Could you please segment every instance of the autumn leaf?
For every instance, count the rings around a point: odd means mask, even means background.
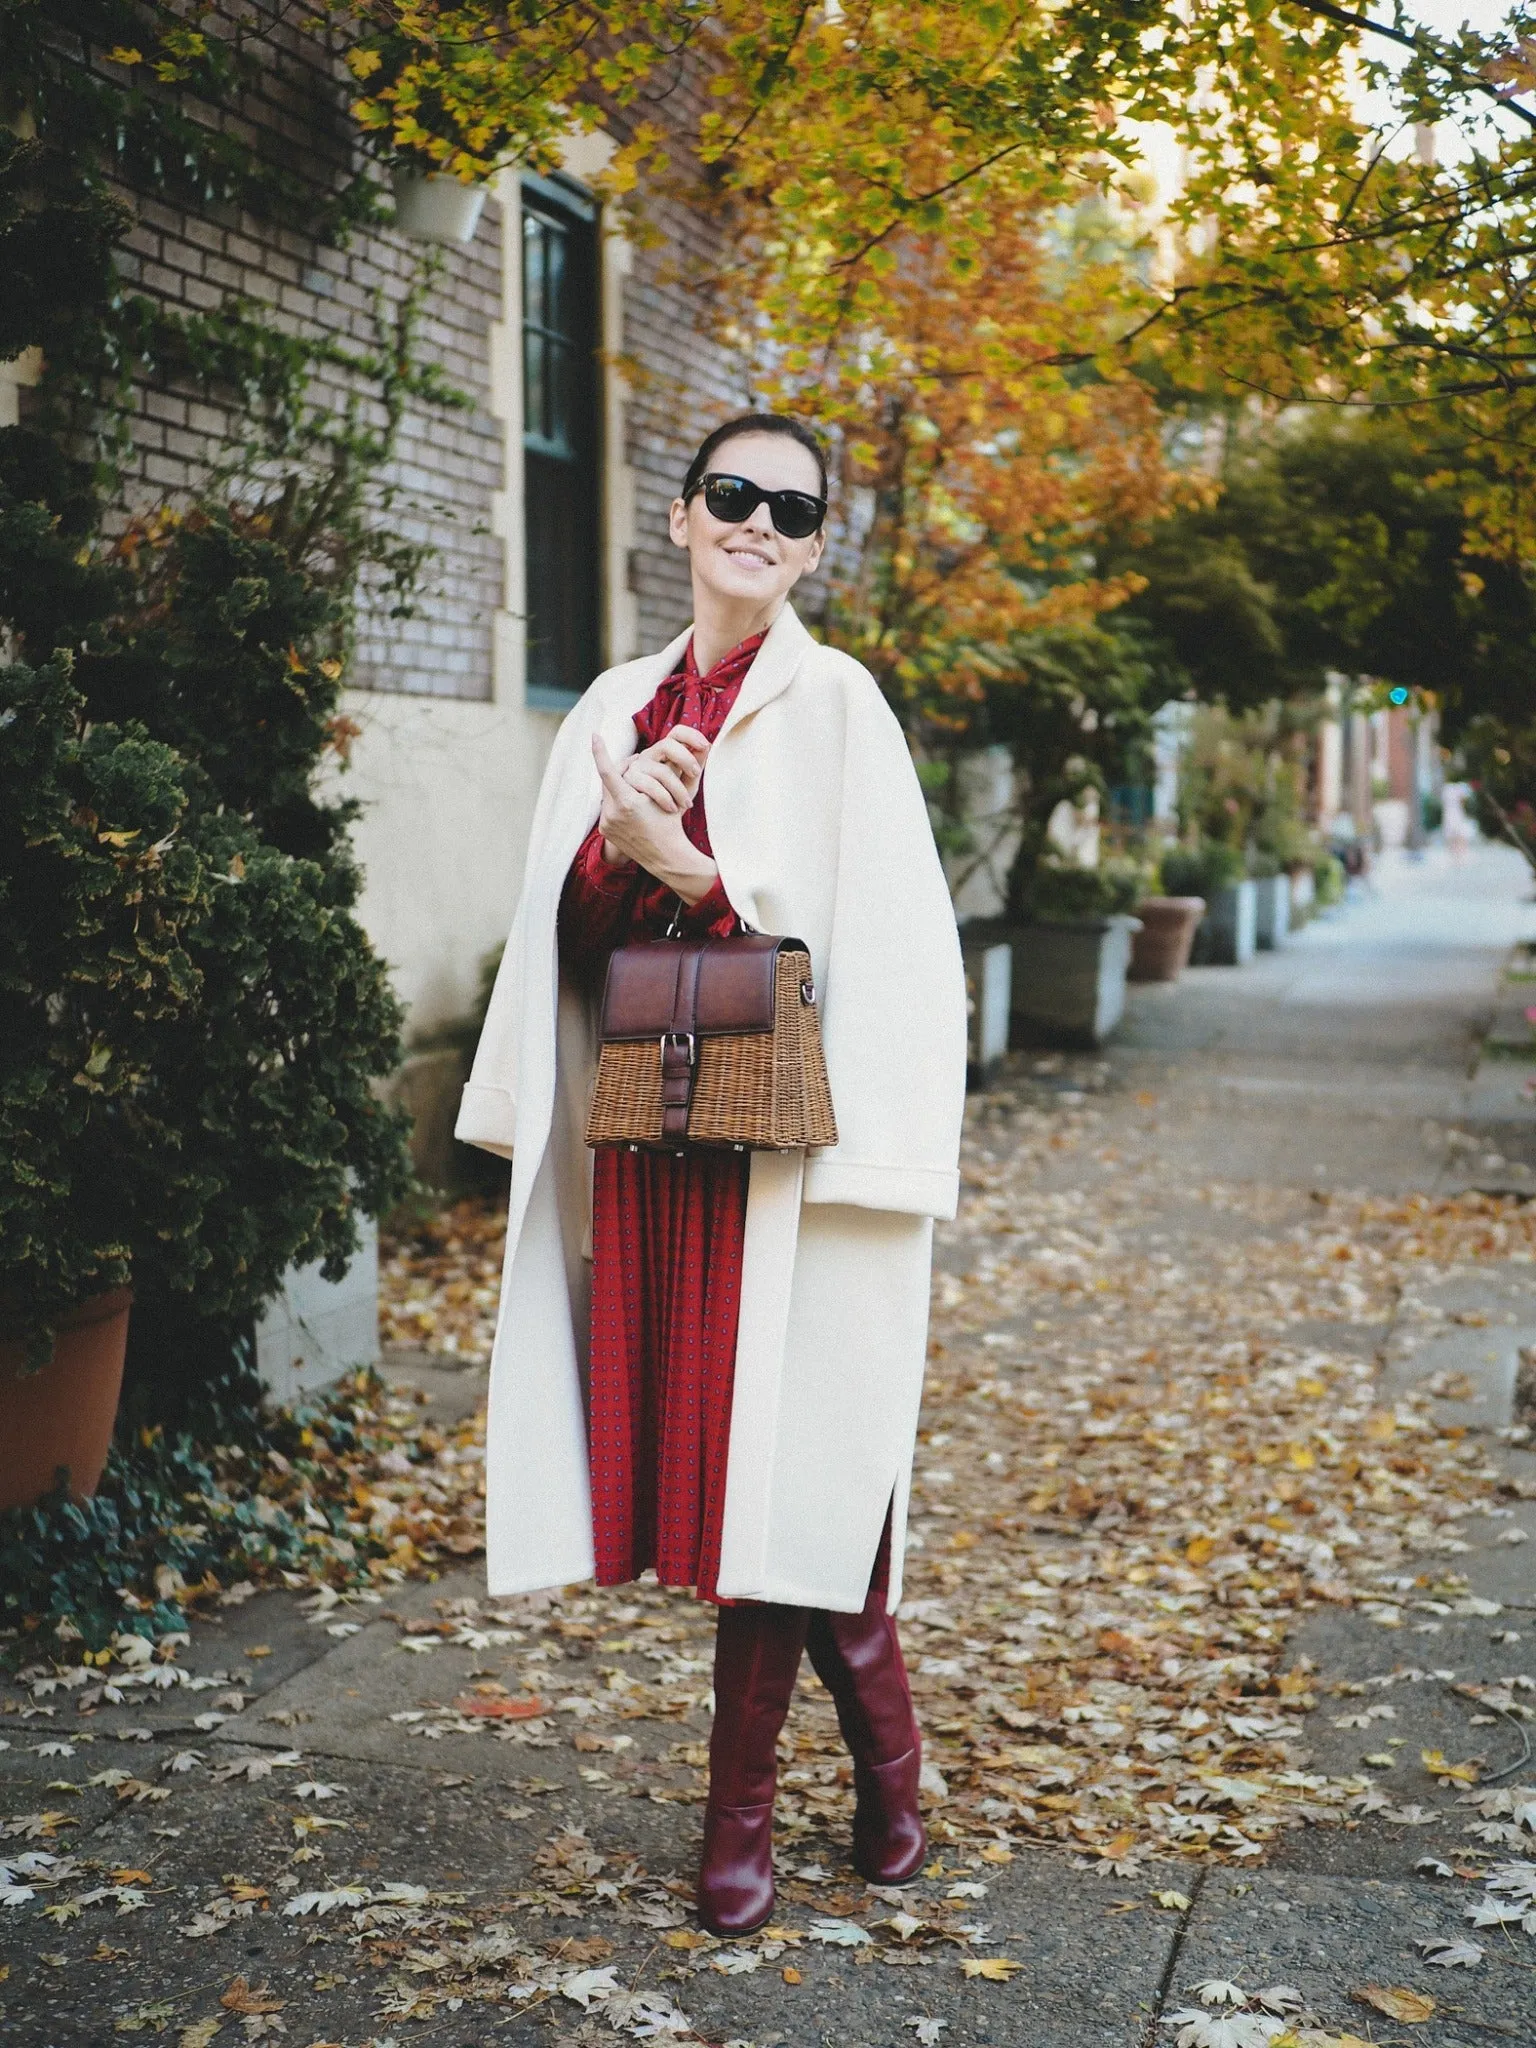
[[[1018,1961],[1002,1957],[965,1958],[960,1965],[964,1977],[993,1982],[1005,1983],[1024,1966]]]
[[[1406,2024],[1417,2024],[1429,2020],[1437,2009],[1435,2000],[1427,1994],[1420,1993],[1408,1988],[1372,1984],[1362,1987],[1350,1994],[1356,2001],[1372,2007],[1393,2019]]]
[[[237,2015],[261,2015],[275,2013],[284,2009],[285,2001],[274,1997],[267,1987],[252,1988],[242,1974],[236,1977],[221,1995],[220,2002],[225,2009]]]
[[[1476,1761],[1451,1765],[1439,1749],[1425,1749],[1421,1751],[1421,1764],[1442,1784],[1456,1782],[1465,1785],[1475,1784],[1480,1774],[1480,1766]]]

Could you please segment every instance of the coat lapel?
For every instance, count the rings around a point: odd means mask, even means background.
[[[714,744],[719,745],[736,727],[788,687],[806,654],[817,644],[799,618],[792,605],[786,602],[770,629]]]

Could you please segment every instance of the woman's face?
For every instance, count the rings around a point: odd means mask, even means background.
[[[775,610],[799,579],[817,566],[824,548],[824,529],[805,539],[789,539],[774,528],[767,503],[760,503],[743,523],[729,525],[709,513],[701,491],[688,500],[674,499],[670,515],[670,538],[689,552],[695,586],[735,605],[747,601],[766,612]],[[739,475],[769,490],[790,489],[821,496],[821,481],[816,462],[809,451],[785,435],[746,433],[721,444],[709,462],[709,473]]]

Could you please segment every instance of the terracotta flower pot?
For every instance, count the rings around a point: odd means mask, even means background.
[[[67,1468],[71,1492],[77,1499],[89,1496],[98,1484],[110,1444],[122,1380],[132,1291],[125,1287],[89,1299],[59,1321],[52,1358],[41,1369],[26,1371],[24,1339],[0,1333],[0,1509],[31,1505],[52,1490],[59,1466]]]
[[[1134,936],[1128,978],[1137,982],[1176,980],[1188,962],[1194,936],[1206,909],[1204,898],[1194,897],[1153,897],[1138,904],[1136,912],[1142,927]]]

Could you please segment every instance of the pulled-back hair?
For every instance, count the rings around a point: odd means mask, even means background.
[[[707,473],[718,449],[733,438],[751,434],[770,434],[793,440],[810,454],[817,465],[820,497],[826,498],[828,487],[828,465],[825,450],[820,438],[808,424],[793,416],[754,412],[736,417],[715,428],[703,441],[689,466],[683,485],[683,496],[687,496]]]

